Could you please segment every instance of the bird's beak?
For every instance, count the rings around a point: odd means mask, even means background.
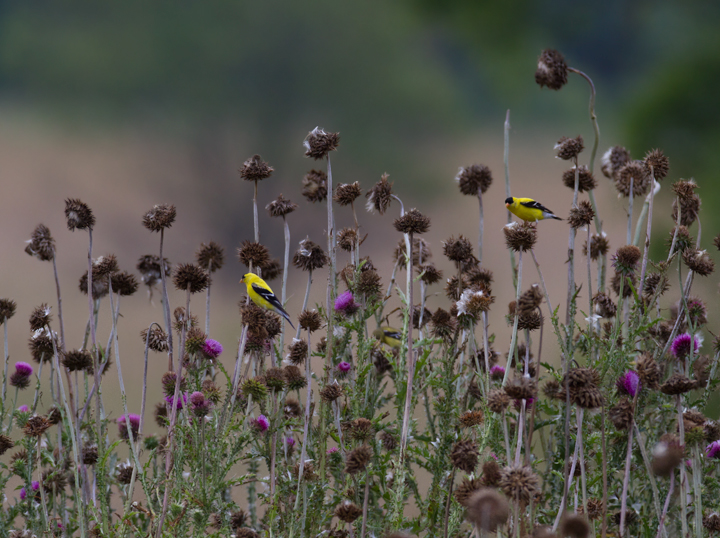
[[[240,283],[244,283],[244,277],[238,282]]]
[[[505,204],[506,208],[510,208],[509,207],[510,204],[507,203]]]

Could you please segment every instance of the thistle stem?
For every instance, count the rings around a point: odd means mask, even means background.
[[[503,158],[504,162],[506,198],[511,197],[510,184],[509,157],[510,114],[510,110],[508,109],[506,113],[506,117],[504,125],[504,154]],[[514,284],[516,284],[517,278],[517,270],[516,268],[514,252],[510,249],[511,270]],[[512,222],[512,217],[510,211],[507,209],[507,222],[508,224]]]
[[[285,242],[284,249],[284,261],[281,300],[284,307],[287,300],[287,286],[289,262],[290,242],[290,233],[289,226],[285,217],[283,217],[284,229],[284,238]],[[284,317],[281,317],[280,351],[281,355],[280,359],[282,360],[282,356],[284,352],[284,344],[286,324]],[[303,311],[305,310],[306,306],[304,303],[303,307]]]
[[[412,279],[413,267],[413,233],[405,234],[407,250],[407,264],[406,268],[407,276],[407,289],[406,293],[407,301],[408,320],[407,339],[407,379],[403,420],[400,450],[400,460],[402,466],[404,464],[410,420],[412,399],[414,371],[415,366],[414,359],[412,334],[413,328],[413,283]]]

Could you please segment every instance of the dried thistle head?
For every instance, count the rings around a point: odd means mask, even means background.
[[[487,312],[495,299],[483,290],[473,290],[472,287],[464,290],[459,300],[457,301],[456,306],[458,312],[457,316],[467,315],[476,320],[482,312]]]
[[[592,234],[590,238],[590,256],[593,261],[597,260],[601,256],[606,255],[609,250],[609,242],[604,231],[600,234]],[[588,254],[588,246],[586,241],[583,247],[583,253],[586,257]]]
[[[316,126],[306,137],[304,143],[306,157],[310,157],[316,160],[324,159],[330,152],[336,150],[339,143],[339,133],[327,132]]]
[[[632,195],[637,198],[647,194],[651,186],[649,177],[646,168],[642,161],[630,161],[624,165],[618,171],[615,178],[615,187],[619,194],[626,198],[630,196],[632,182]]]
[[[698,186],[693,179],[689,180],[680,180],[672,185],[672,189],[675,195],[685,202],[691,199],[695,196],[695,190]]]
[[[450,313],[439,307],[432,316],[431,322],[433,335],[447,341],[451,338],[457,328],[457,321]]]
[[[459,421],[462,426],[466,428],[482,424],[484,419],[483,414],[481,410],[469,410],[459,416]]]
[[[289,353],[287,357],[290,362],[294,365],[298,365],[303,363],[307,359],[309,351],[307,341],[298,339],[294,339],[289,349]]]
[[[270,177],[274,169],[257,154],[246,160],[238,171],[240,175],[240,177],[247,181],[253,181],[257,182]]]
[[[578,204],[578,207],[571,208],[569,217],[568,218],[568,222],[572,228],[579,228],[590,225],[595,215],[594,211],[590,202],[585,199]]]
[[[665,477],[669,477],[677,466],[681,465],[684,455],[684,447],[680,444],[680,440],[677,436],[670,434],[664,434],[652,450],[652,469],[655,475]]]
[[[516,252],[524,252],[532,249],[537,240],[537,229],[531,224],[527,222],[519,223],[515,221],[504,226],[503,230],[507,247]]]
[[[17,308],[17,304],[14,300],[7,298],[2,298],[0,301],[0,323],[4,323],[14,316]]]
[[[649,300],[651,298],[657,293],[661,297],[670,287],[668,279],[663,273],[651,272],[646,275],[645,285],[642,291],[644,297]]]
[[[138,290],[139,284],[135,276],[125,271],[114,273],[110,276],[110,283],[113,291],[122,296],[131,296]]]
[[[570,169],[564,172],[562,177],[563,183],[566,187],[574,190],[576,170],[578,175],[578,192],[581,193],[595,189],[597,185],[595,178],[586,165],[580,165],[578,168],[574,166]]]
[[[480,193],[485,193],[490,186],[493,180],[490,169],[484,165],[474,164],[468,167],[460,167],[455,179],[458,183],[460,190],[462,194],[476,196]]]
[[[603,292],[597,292],[593,297],[594,313],[604,318],[614,318],[618,309],[615,304],[609,296]]]
[[[311,271],[323,268],[329,261],[328,257],[321,247],[308,239],[305,239],[300,242],[299,248],[294,255],[292,262],[295,267],[304,271]]]
[[[643,162],[646,168],[648,175],[652,172],[655,180],[659,181],[663,179],[667,176],[669,169],[669,160],[660,149],[653,149],[646,154]]]
[[[237,256],[241,263],[247,267],[253,266],[252,267],[256,268],[265,266],[270,260],[270,256],[267,247],[257,242],[245,240],[237,250]]]
[[[271,217],[284,217],[292,212],[299,207],[298,205],[285,198],[280,194],[276,199],[269,203],[266,207],[266,209]]]
[[[552,49],[544,49],[538,60],[538,65],[535,74],[535,81],[541,88],[546,85],[549,89],[556,90],[561,89],[567,82],[567,78],[568,68],[563,55],[559,51]]]
[[[146,286],[151,287],[161,280],[161,270],[164,269],[166,277],[170,277],[172,266],[167,258],[163,258],[163,267],[161,268],[159,255],[145,255],[140,258],[136,267],[141,275],[141,280]]]
[[[160,231],[170,227],[174,223],[176,216],[176,207],[171,204],[160,204],[155,206],[143,215],[143,225],[149,230],[153,232],[160,232]]]
[[[215,242],[211,241],[208,243],[202,243],[196,253],[196,263],[202,268],[211,273],[222,268],[225,261],[225,257],[224,248]]]
[[[453,495],[459,504],[467,508],[467,502],[483,485],[481,479],[475,477],[471,478],[464,476],[461,483],[454,489]]]
[[[352,523],[362,515],[362,510],[359,506],[348,500],[344,501],[335,507],[334,513],[338,518],[346,523]]]
[[[34,331],[29,341],[29,347],[34,361],[39,363],[51,361],[54,353],[54,350],[57,345],[57,334],[46,327],[35,331]]]
[[[338,246],[343,250],[347,252],[352,252],[356,247],[357,240],[358,236],[357,231],[353,228],[344,228],[338,232]]]
[[[478,447],[475,441],[470,439],[457,441],[453,446],[450,456],[452,464],[455,468],[462,470],[469,474],[473,473],[477,467],[479,456],[479,452]]]
[[[432,253],[427,242],[423,239],[419,237],[413,237],[412,246],[413,265],[416,266],[426,263],[431,259]],[[401,239],[398,243],[393,253],[393,261],[401,268],[405,268],[407,264],[407,253],[404,239]]]
[[[70,350],[62,353],[61,364],[71,372],[78,371],[84,371],[88,373],[93,373],[93,358],[88,350]]]
[[[418,235],[428,232],[430,225],[430,219],[422,214],[417,209],[413,208],[402,216],[394,221],[394,225],[397,231],[404,234],[409,234]]]
[[[450,238],[443,242],[443,254],[457,265],[473,257],[473,247],[469,240],[461,234],[456,240],[452,235]]]
[[[305,310],[300,314],[298,322],[301,328],[310,332],[314,332],[320,329],[322,325],[322,318],[317,310]]]
[[[686,248],[682,254],[683,260],[686,266],[695,273],[701,276],[709,276],[714,270],[714,263],[708,254],[707,251],[694,248]]]
[[[680,224],[684,226],[689,226],[694,223],[697,218],[701,204],[700,197],[696,194],[685,198],[679,197],[681,210],[680,217]],[[674,223],[678,221],[678,199],[674,199],[672,206],[672,210],[671,217]]]
[[[608,415],[616,429],[622,431],[627,430],[631,427],[634,414],[632,403],[628,398],[622,398],[617,404],[609,409]]]
[[[173,281],[176,288],[181,291],[188,291],[192,294],[202,292],[207,288],[209,281],[209,273],[197,265],[191,264],[180,264],[177,268],[173,276]]]
[[[601,159],[601,170],[606,177],[610,179],[614,179],[619,170],[627,163],[631,161],[630,152],[625,148],[621,146],[615,146],[608,149],[603,155]]]
[[[345,473],[352,475],[357,474],[365,469],[371,458],[373,453],[372,449],[368,444],[363,444],[348,453],[346,458]]]
[[[589,522],[584,516],[576,514],[566,514],[562,520],[559,528],[560,536],[570,538],[586,538],[589,536],[591,528]]]
[[[160,326],[152,325],[149,330],[144,328],[140,333],[144,343],[148,346],[148,348],[156,352],[168,352],[168,336]]]
[[[321,202],[327,198],[327,175],[325,172],[318,170],[312,170],[304,176],[302,183],[302,189],[301,193],[310,203]]]
[[[46,417],[38,415],[36,415],[29,418],[23,428],[23,431],[26,436],[33,437],[39,437],[43,435],[47,429],[49,429],[51,425],[50,421]]]
[[[366,210],[371,213],[377,211],[380,215],[384,215],[392,201],[392,183],[388,181],[389,175],[385,172],[381,177],[380,181],[375,184],[366,194],[367,201],[366,206]]]
[[[95,223],[95,218],[91,210],[87,204],[78,199],[65,199],[65,213],[68,229],[73,232],[75,229],[86,230],[92,230]]]
[[[29,320],[30,328],[31,331],[36,331],[42,329],[50,324],[52,318],[51,315],[51,308],[45,303],[44,303],[32,310]]]
[[[337,186],[335,190],[334,199],[339,205],[344,206],[351,205],[362,193],[359,182],[355,182],[350,184],[341,184]]]
[[[39,224],[32,233],[31,237],[24,251],[28,254],[34,256],[43,261],[51,261],[55,255],[55,241],[52,237],[48,228],[44,224]]]
[[[626,245],[619,248],[613,258],[612,263],[617,272],[624,274],[629,274],[635,272],[638,263],[642,257],[642,253],[639,248],[633,245]]]
[[[517,502],[529,503],[540,491],[538,477],[529,466],[519,466],[515,467],[506,467],[503,469],[499,486],[505,495]]]
[[[431,285],[436,283],[441,280],[443,275],[442,271],[436,268],[434,264],[430,263],[417,266],[416,269],[421,281],[427,285]]]
[[[695,242],[694,238],[690,234],[686,226],[681,225],[679,226],[675,226],[669,235],[668,241],[668,245],[672,250],[671,254],[678,252],[682,253],[686,249],[694,247]],[[674,247],[672,246],[674,239]]]
[[[667,395],[677,395],[686,393],[696,388],[696,382],[679,373],[673,373],[660,387],[660,392]]]
[[[506,410],[510,402],[510,398],[503,389],[495,389],[490,391],[488,395],[487,400],[488,407],[492,412],[497,413],[501,413]]]
[[[464,503],[467,509],[466,518],[475,525],[478,530],[483,532],[496,532],[498,527],[505,524],[509,516],[509,505],[506,498],[493,488],[483,487],[474,492]]]
[[[528,400],[536,398],[537,394],[537,386],[533,378],[522,376],[524,377],[514,378],[506,383],[503,388],[506,394],[512,399],[517,400],[521,400],[523,399]]]
[[[557,158],[564,160],[576,159],[583,150],[584,148],[584,142],[582,136],[579,135],[574,138],[564,137],[564,136],[559,139],[554,148],[557,153]],[[574,185],[574,178],[573,183]]]

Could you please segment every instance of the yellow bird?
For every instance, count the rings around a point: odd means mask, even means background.
[[[528,198],[519,198],[509,197],[504,201],[507,209],[521,219],[527,222],[533,222],[542,220],[548,218],[559,220],[563,220],[555,215],[553,212],[535,200]]]
[[[273,311],[284,317],[293,328],[295,328],[291,321],[289,315],[284,309],[282,305],[270,287],[262,278],[252,273],[246,273],[239,283],[246,283],[247,292],[252,301],[261,308]]]
[[[391,327],[383,327],[376,329],[372,334],[381,342],[392,348],[400,348],[402,345],[402,332],[398,330]]]

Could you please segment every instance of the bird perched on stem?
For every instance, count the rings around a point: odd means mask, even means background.
[[[246,283],[247,292],[250,298],[255,304],[264,309],[271,310],[284,317],[293,328],[295,328],[291,321],[289,315],[284,309],[282,305],[270,287],[262,278],[252,273],[246,273],[239,283]]]
[[[400,348],[402,345],[402,333],[398,330],[391,327],[385,327],[377,328],[372,334],[381,342],[392,348]]]
[[[507,209],[521,219],[527,222],[534,222],[549,218],[559,220],[563,220],[558,217],[550,210],[535,200],[528,198],[520,198],[508,197],[505,201]]]

